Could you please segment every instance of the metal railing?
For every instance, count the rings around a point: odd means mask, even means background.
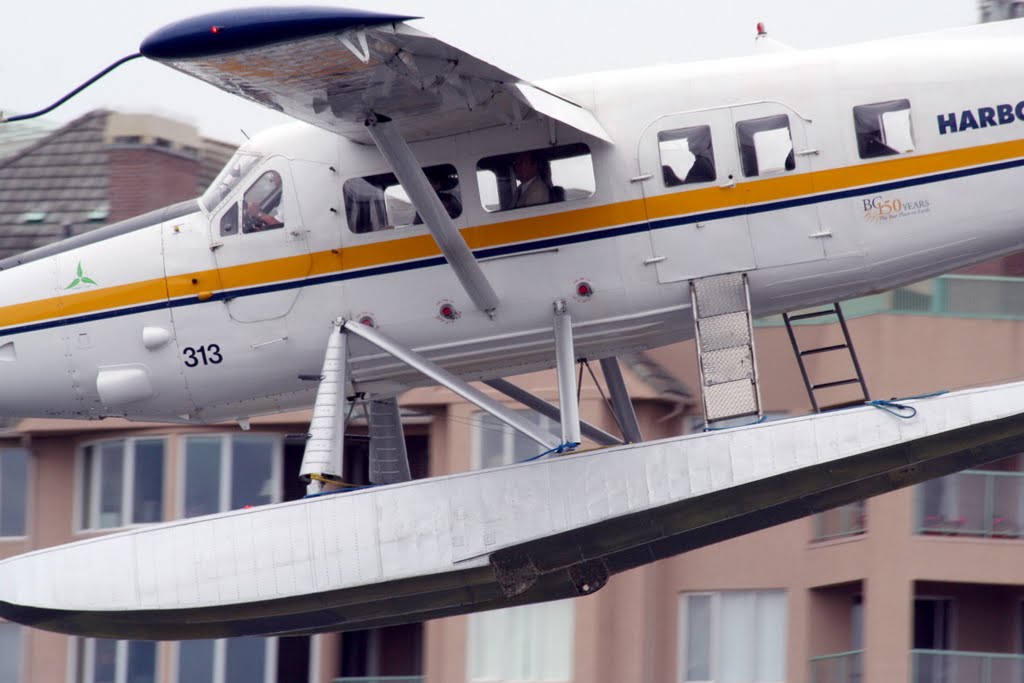
[[[1024,538],[1024,472],[968,470],[962,472],[926,482],[917,486],[916,501],[916,533],[926,535],[961,536],[977,536],[999,538]]]
[[[1024,655],[1012,654],[929,650],[920,649],[911,651],[912,661],[912,683],[1019,683],[1024,677]]]
[[[859,683],[863,680],[862,675],[862,661],[863,649],[814,657],[810,658],[810,683]]]
[[[921,315],[986,319],[1024,320],[1024,278],[965,275],[946,275],[879,294],[843,301],[843,312],[847,319],[877,314]],[[782,326],[783,322],[781,315],[756,320],[756,326]],[[803,321],[797,324],[819,324],[812,321]]]
[[[861,535],[866,532],[866,506],[864,500],[837,507],[814,515],[814,530],[813,541],[819,541]]]
[[[377,676],[355,677],[340,677],[332,679],[332,683],[424,683],[425,677],[421,675],[410,675],[408,676]]]

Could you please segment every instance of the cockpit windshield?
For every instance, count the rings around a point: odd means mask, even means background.
[[[208,212],[212,212],[257,165],[263,159],[262,155],[249,151],[239,150],[231,159],[203,195],[200,200],[202,206]]]

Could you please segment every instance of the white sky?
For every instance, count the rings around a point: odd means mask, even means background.
[[[812,48],[972,24],[977,21],[976,0],[757,0],[518,0],[500,3],[489,0],[345,0],[339,5],[421,16],[413,25],[528,80],[616,68],[750,54],[757,21],[764,21],[771,36],[794,47]],[[186,17],[239,6],[330,4],[316,0],[185,0],[93,0],[85,3],[66,0],[9,0],[3,9],[3,39],[0,43],[0,108],[11,114],[41,109],[115,60],[136,51],[143,38],[163,25]],[[156,63],[138,60],[120,68],[50,115],[51,120],[67,121],[97,107],[166,115],[196,124],[205,135],[240,143],[242,128],[250,134],[286,119],[278,114],[205,85]]]

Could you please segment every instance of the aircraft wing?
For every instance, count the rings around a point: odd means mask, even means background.
[[[369,115],[389,117],[409,142],[453,135],[516,122],[535,116],[552,118],[605,141],[612,141],[590,111],[533,85],[404,23],[414,17],[335,8],[267,7],[211,13],[171,24],[150,35],[141,45],[140,53],[224,90],[367,145],[372,142],[363,125]]]

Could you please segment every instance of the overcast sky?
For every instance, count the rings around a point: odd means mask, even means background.
[[[817,0],[711,0],[519,0],[504,2],[489,0],[347,0],[339,5],[421,16],[413,25],[528,80],[615,68],[745,55],[751,52],[757,21],[765,21],[771,36],[794,47],[813,48],[971,24],[977,22],[976,0]],[[8,0],[3,9],[3,39],[0,43],[0,108],[9,113],[41,109],[116,59],[136,51],[143,38],[163,25],[185,17],[238,6],[330,4],[309,0],[176,0],[167,3],[144,0],[94,0],[85,3],[66,0]],[[139,60],[122,67],[49,116],[63,122],[97,107],[168,115],[197,125],[205,135],[235,142],[242,141],[241,129],[251,133],[285,120],[283,116],[214,89],[156,63]]]

